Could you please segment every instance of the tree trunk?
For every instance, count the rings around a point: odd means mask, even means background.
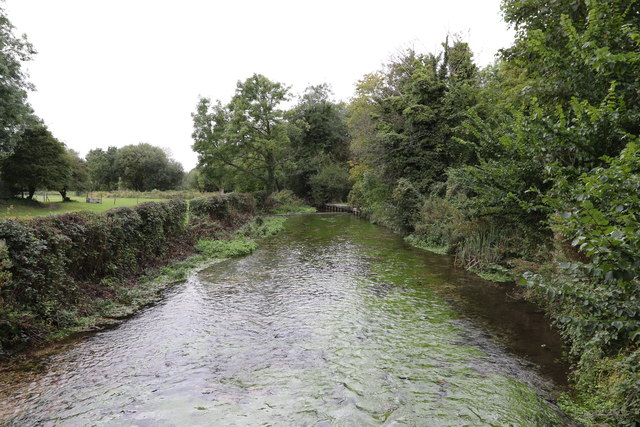
[[[68,202],[72,200],[68,197],[67,196],[67,190],[68,189],[64,188],[63,189],[59,191],[62,197],[63,202]]]
[[[33,200],[33,197],[35,193],[36,189],[35,187],[29,187],[28,190],[28,194],[27,199],[29,200]]]

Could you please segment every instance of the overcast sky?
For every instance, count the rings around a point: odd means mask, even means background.
[[[347,100],[353,93],[354,84],[365,74],[377,70],[391,55],[409,46],[423,52],[435,52],[448,33],[459,33],[469,42],[480,65],[490,64],[499,48],[510,46],[513,36],[501,18],[498,0],[340,0],[309,1],[299,0],[180,0],[5,0],[5,8],[18,33],[26,33],[39,54],[26,66],[38,91],[30,94],[30,103],[59,140],[84,155],[92,148],[134,144],[145,142],[165,148],[188,170],[195,166],[198,156],[191,151],[192,112],[200,95],[227,102],[233,94],[237,81],[258,73],[291,86],[294,93],[300,93],[310,84],[329,83],[338,99]]]

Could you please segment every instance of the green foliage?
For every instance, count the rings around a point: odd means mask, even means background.
[[[220,189],[230,182],[236,183],[233,189],[252,190],[265,190],[270,193],[276,190],[278,177],[281,172],[288,153],[289,139],[289,126],[285,119],[285,112],[278,107],[288,99],[288,88],[282,84],[273,82],[261,75],[255,74],[244,82],[238,82],[235,96],[224,107],[219,100],[214,106],[209,99],[201,98],[192,116],[194,121],[193,148],[199,155],[199,164],[215,178]]]
[[[420,211],[420,215],[415,224],[415,230],[411,236],[411,243],[416,246],[454,255],[457,263],[485,277],[499,278],[502,282],[508,275],[505,266],[509,266],[512,259],[518,259],[534,262],[543,262],[551,244],[551,234],[525,223],[511,222],[501,217],[484,216],[480,218],[466,216],[466,198],[459,195],[450,198],[434,195],[424,201]]]
[[[109,191],[121,189],[127,189],[142,192],[154,190],[168,190],[178,188],[182,183],[184,172],[181,164],[169,158],[167,154],[161,148],[142,143],[137,145],[130,145],[120,148],[110,147],[105,151],[101,149],[90,150],[86,157],[86,161],[92,190]]]
[[[455,40],[452,46],[446,41],[440,54],[418,54],[412,50],[395,59],[381,72],[367,76],[359,84],[356,95],[349,108],[349,125],[353,138],[352,149],[357,156],[352,165],[351,177],[353,188],[349,197],[351,202],[361,207],[364,214],[375,221],[388,225],[403,233],[411,233],[418,218],[421,204],[433,187],[446,180],[446,170],[463,162],[469,155],[469,148],[452,140],[462,122],[467,117],[469,108],[475,104],[478,90],[477,68],[472,62],[472,55],[466,43]]]
[[[295,124],[297,131],[290,134],[293,155],[286,168],[287,187],[300,197],[318,204],[330,201],[344,201],[349,188],[347,169],[347,162],[349,154],[349,138],[347,126],[345,122],[345,106],[329,99],[331,94],[328,84],[308,87],[297,105],[289,112],[289,121]]]
[[[73,150],[68,149],[66,152],[67,162],[69,165],[69,169],[65,178],[61,184],[59,190],[64,201],[72,201],[67,195],[68,190],[83,191],[88,189],[89,183],[88,169],[85,161],[79,157],[78,153]]]
[[[524,69],[531,81],[528,91],[553,109],[557,104],[565,106],[574,98],[597,104],[606,97],[612,82],[618,82],[620,95],[628,106],[637,106],[640,95],[637,91],[640,67],[638,2],[634,0],[607,0],[603,1],[579,0],[550,2],[543,0],[503,0],[504,19],[516,29],[516,40],[513,46],[504,53],[506,57]],[[633,127],[638,130],[637,122]]]
[[[109,147],[106,151],[101,149],[94,149],[89,151],[86,157],[87,166],[89,171],[90,185],[93,190],[117,190],[120,175],[116,165],[118,147]]]
[[[640,276],[640,260],[638,256],[640,252],[640,219],[637,214],[640,210],[640,145],[634,140],[615,158],[608,158],[608,167],[597,168],[580,177],[580,181],[570,194],[570,200],[565,198],[553,200],[554,204],[563,210],[555,222],[557,230],[572,239],[572,244],[588,257],[592,264],[598,267],[600,277],[610,283],[620,280],[626,281],[637,280]]]
[[[314,203],[318,205],[330,202],[341,202],[346,200],[350,187],[348,168],[346,163],[331,162],[327,163],[320,167],[318,171],[308,179],[308,183],[311,193],[311,197]]]
[[[384,182],[379,174],[367,165],[353,163],[350,172],[350,178],[353,182],[353,186],[348,199],[351,204],[359,207],[363,215],[375,223],[391,226],[393,215],[393,207],[390,201],[391,197],[392,191],[388,184]]]
[[[71,171],[71,167],[63,144],[54,138],[47,128],[42,124],[24,131],[13,153],[3,161],[1,167],[3,180],[13,189],[14,194],[21,191],[28,191],[28,197],[32,198],[37,189],[62,189]]]
[[[413,241],[418,245],[425,247],[436,248],[440,248],[445,251],[453,250],[453,248],[461,238],[460,234],[464,223],[463,213],[450,201],[444,198],[433,196],[424,201],[419,213],[419,218],[414,225],[415,229],[412,235]]]
[[[376,162],[387,180],[404,178],[411,182],[420,193],[427,194],[432,184],[446,180],[445,170],[461,161],[466,155],[464,146],[452,143],[452,137],[460,123],[465,119],[468,108],[474,105],[477,82],[475,78],[476,68],[471,62],[472,55],[466,43],[456,41],[452,46],[444,42],[442,55],[418,55],[411,51],[389,66],[393,87],[392,95],[379,100],[381,111],[376,126],[382,148],[381,156]]]
[[[230,240],[199,240],[196,245],[196,249],[205,256],[212,258],[230,258],[243,256],[252,253],[257,247],[256,242],[245,237],[241,237]]]
[[[22,67],[23,62],[29,61],[36,52],[25,36],[17,37],[13,34],[14,27],[7,17],[4,9],[0,6],[0,75],[3,79],[0,79],[0,159],[12,153],[19,140],[22,133],[26,128],[34,124],[31,107],[27,104],[27,90],[34,88],[27,80],[27,76]]]
[[[154,189],[165,190],[176,188],[181,183],[184,172],[181,164],[168,158],[167,154],[160,148],[147,144],[142,143],[137,145],[130,145],[120,148],[117,152],[115,166],[124,188],[132,189],[138,191],[149,191]]]
[[[560,263],[558,272],[549,278],[536,273],[527,275],[526,282],[550,303],[563,334],[572,344],[571,351],[578,362],[577,385],[581,395],[596,391],[595,402],[610,407],[612,412],[621,411],[615,418],[621,422],[633,423],[640,407],[640,384],[637,380],[637,349],[640,344],[640,238],[638,231],[640,227],[640,149],[636,142],[632,140],[617,158],[607,158],[608,167],[599,167],[582,176],[572,192],[549,202],[561,212],[554,219],[554,228],[571,242],[582,261]],[[603,369],[605,360],[616,359],[615,369]],[[609,383],[611,390],[604,390],[597,385],[603,381]],[[636,365],[626,364],[633,359]],[[628,354],[635,349],[635,357]]]
[[[114,209],[103,215],[87,213],[67,214],[38,218],[26,221],[7,220],[0,222],[0,240],[5,242],[6,250],[3,260],[2,277],[6,279],[0,288],[0,297],[3,302],[0,324],[0,342],[4,345],[34,339],[44,331],[69,326],[69,313],[74,310],[81,311],[91,298],[107,296],[112,290],[103,288],[99,284],[106,278],[125,278],[135,276],[144,268],[167,256],[174,246],[189,242],[185,227],[186,203],[180,200],[161,203],[146,203],[133,208]]]
[[[290,190],[282,190],[268,196],[263,203],[263,210],[268,213],[279,214],[306,213],[315,212],[315,208],[309,207]]]
[[[281,217],[263,217],[259,216],[254,219],[239,229],[236,233],[237,235],[258,238],[264,238],[272,236],[280,232],[284,229],[284,224],[287,218]]]
[[[254,212],[256,207],[256,203],[254,197],[248,194],[236,193],[229,193],[225,194],[216,194],[209,196],[195,199],[190,201],[190,222],[193,224],[199,224],[207,226],[213,222],[219,222],[225,225],[237,226],[244,223]]]

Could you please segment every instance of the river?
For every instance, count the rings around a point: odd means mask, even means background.
[[[365,425],[392,424],[439,426],[446,425],[563,425],[568,422],[548,400],[564,386],[566,366],[559,362],[561,342],[537,308],[511,297],[509,287],[488,282],[453,266],[450,258],[411,248],[394,233],[348,215],[309,215],[289,218],[284,233],[266,240],[253,255],[213,265],[169,290],[161,301],[110,330],[79,337],[40,356],[34,355],[21,369],[0,371],[0,422],[9,425],[133,425],[141,426],[200,425]]]

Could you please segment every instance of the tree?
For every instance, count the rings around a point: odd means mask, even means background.
[[[155,189],[162,190],[166,190],[174,188],[180,185],[184,173],[181,164],[168,158],[167,154],[160,148],[144,143],[136,145],[129,145],[119,149],[116,157],[115,168],[118,172],[124,186],[137,191],[149,191]]]
[[[32,199],[36,189],[44,189],[63,188],[71,169],[64,145],[56,139],[44,125],[39,126],[27,129],[22,135],[13,153],[2,162],[2,175],[5,182],[13,189],[14,193],[26,190],[28,194],[28,198]]]
[[[335,194],[331,194],[329,198],[340,197],[344,195],[344,188],[349,186],[345,178],[349,153],[349,136],[345,116],[345,106],[334,102],[330,99],[331,93],[329,85],[323,84],[315,86],[308,87],[290,114],[290,120],[296,123],[301,130],[291,135],[292,159],[288,166],[287,175],[289,187],[300,197],[310,199],[313,193],[320,194],[316,191],[312,191],[311,181],[328,183],[333,179],[330,175],[331,171],[337,172],[336,181],[342,181],[338,185],[340,191]],[[316,203],[320,203],[317,197],[312,197]],[[322,169],[322,177],[316,177]]]
[[[106,150],[98,149],[90,150],[86,157],[86,161],[89,175],[90,185],[92,190],[113,190],[117,189],[119,178],[119,173],[116,167],[116,161],[118,149],[112,146]]]
[[[82,191],[87,189],[89,184],[88,171],[86,160],[81,159],[78,153],[72,149],[68,149],[65,154],[69,165],[70,166],[65,180],[62,182],[62,186],[59,190],[64,202],[72,200],[67,195],[68,190]]]
[[[234,174],[229,181],[243,181],[248,188],[252,183],[270,193],[278,189],[278,178],[287,159],[287,149],[289,145],[289,125],[285,119],[285,112],[279,108],[280,104],[288,99],[288,88],[281,83],[273,82],[261,75],[255,74],[244,82],[238,82],[235,95],[226,106],[219,101],[213,105],[207,97],[200,99],[193,114],[194,128],[193,136],[194,142],[193,149],[199,153],[199,164],[204,167],[218,169],[229,167]]]
[[[404,232],[410,232],[418,210],[424,198],[447,179],[446,171],[451,167],[466,163],[471,154],[469,149],[455,139],[470,110],[476,103],[479,81],[468,44],[456,39],[451,46],[447,39],[440,54],[419,54],[410,50],[396,58],[382,71],[365,77],[358,86],[358,92],[350,107],[349,126],[354,137],[353,150],[356,155],[353,174],[355,191],[354,195],[363,206],[394,212],[375,216],[390,218],[393,226]],[[391,200],[366,200],[381,195],[386,199],[390,194]]]
[[[32,85],[27,80],[27,76],[21,67],[22,62],[30,60],[35,51],[24,35],[17,38],[13,33],[13,26],[6,16],[4,9],[0,6],[0,135],[0,156],[5,156],[11,153],[18,142],[21,134],[27,126],[34,126],[37,122],[32,115],[32,110],[27,103],[27,95],[26,90],[31,89]]]

